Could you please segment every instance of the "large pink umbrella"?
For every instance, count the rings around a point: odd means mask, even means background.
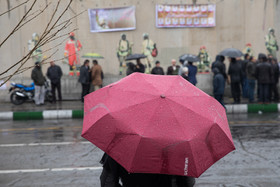
[[[198,177],[213,164],[230,152],[235,149],[226,116],[225,109],[216,100],[188,82],[180,76],[168,76],[134,73],[113,84],[109,85],[86,96],[84,104],[84,118],[82,136],[104,151],[125,168],[128,172],[135,173],[155,173]]]

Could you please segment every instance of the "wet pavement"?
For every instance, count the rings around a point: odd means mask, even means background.
[[[99,177],[102,169],[99,161],[103,152],[87,141],[80,136],[82,128],[82,119],[65,119],[63,120],[45,120],[23,121],[0,121],[0,186],[96,186],[100,186]],[[196,187],[276,187],[280,186],[280,179],[279,175],[280,171],[280,113],[272,113],[270,114],[258,114],[228,115],[229,122],[236,149],[220,160],[206,171],[200,178],[196,179]]]

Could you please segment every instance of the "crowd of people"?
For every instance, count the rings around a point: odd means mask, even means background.
[[[245,54],[244,59],[238,58],[229,58],[230,65],[229,66],[227,74],[224,62],[225,58],[226,57],[218,55],[216,58],[216,61],[212,65],[212,70],[214,73],[213,88],[214,86],[214,97],[223,105],[223,95],[226,81],[229,84],[231,89],[231,93],[234,101],[233,104],[239,104],[241,100],[241,97],[248,99],[249,103],[257,102],[260,104],[267,104],[271,102],[278,102],[279,100],[278,86],[279,76],[279,71],[280,67],[278,63],[276,58],[271,55],[267,55],[260,53],[256,59],[248,54]]]
[[[56,91],[58,96],[58,101],[62,101],[61,86],[61,78],[63,74],[61,68],[52,61],[50,62],[50,66],[47,70],[46,76],[42,72],[41,63],[37,61],[32,71],[31,76],[35,86],[34,99],[36,105],[44,105],[45,101],[45,89],[46,77],[51,81],[52,103],[56,103],[57,99],[56,94]],[[80,82],[82,86],[81,99],[82,103],[84,100],[84,96],[93,91],[100,89],[102,86],[104,76],[103,73],[102,67],[99,65],[97,60],[92,61],[93,65],[90,69],[90,61],[86,59],[80,69],[80,73],[78,81]]]

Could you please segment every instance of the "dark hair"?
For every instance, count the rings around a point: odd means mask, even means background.
[[[249,56],[249,54],[247,52],[244,56],[245,61]]]
[[[253,56],[250,56],[249,61],[251,61],[255,58]]]
[[[156,61],[155,64],[159,64],[160,62],[161,61]]]
[[[96,60],[91,61],[95,64],[98,64],[98,61]]]
[[[89,63],[89,60],[87,59],[85,60],[83,65],[87,65],[85,64]]]
[[[258,61],[259,60],[267,61],[267,58],[265,54],[261,53],[259,53],[258,57]]]

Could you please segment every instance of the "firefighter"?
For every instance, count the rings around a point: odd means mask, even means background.
[[[207,51],[206,52],[206,48],[205,46],[201,46],[199,52],[198,56],[200,59],[200,61],[198,65],[198,72],[209,72],[210,70],[210,58]]]
[[[142,49],[142,53],[147,56],[147,57],[144,62],[146,67],[145,69],[145,73],[150,73],[152,68],[153,60],[152,52],[154,48],[154,43],[150,38],[149,40],[149,35],[146,33],[144,33],[143,36]]]
[[[40,47],[37,46],[35,50],[33,52],[31,56],[34,63],[37,62],[41,62],[42,60],[42,52],[40,48]],[[28,43],[28,47],[29,51],[33,50],[33,49],[37,44],[39,40],[39,35],[37,33],[33,33],[32,36],[32,40],[29,40]]]
[[[126,66],[125,61],[126,57],[132,53],[132,46],[133,44],[129,42],[126,38],[126,36],[127,35],[123,34],[121,35],[121,39],[118,44],[117,51],[117,55],[119,62],[119,74],[122,75],[123,71]]]
[[[74,76],[74,72],[76,72],[77,77],[78,76],[80,75],[79,68],[80,63],[79,56],[78,52],[81,50],[82,46],[80,42],[80,41],[75,39],[75,34],[72,32],[69,34],[70,38],[66,43],[65,47],[65,51],[64,56],[67,57],[68,57],[68,61],[70,69],[69,74],[70,76]]]
[[[275,58],[277,58],[276,55],[276,51],[278,51],[278,46],[277,41],[275,35],[274,29],[270,28],[269,27],[269,32],[265,37],[265,45],[268,52],[270,54]]]
[[[242,54],[248,54],[249,56],[253,56],[252,46],[251,43],[247,43],[245,48],[242,52],[244,53]]]

